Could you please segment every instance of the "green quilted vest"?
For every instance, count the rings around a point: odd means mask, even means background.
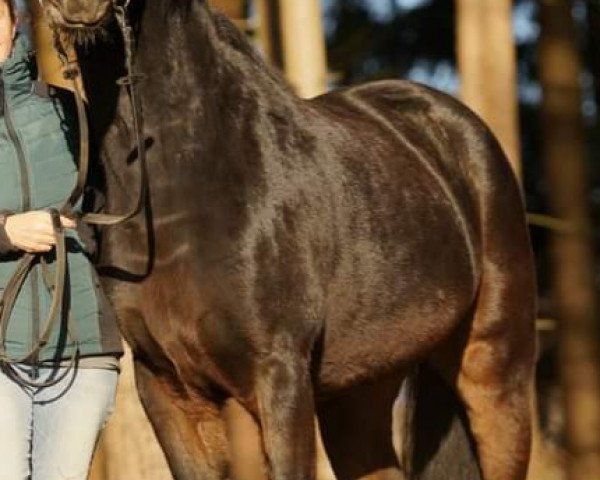
[[[34,64],[26,37],[21,35],[17,38],[11,57],[0,65],[0,75],[3,86],[3,112],[0,116],[0,210],[19,212],[62,206],[74,186],[77,172],[74,160],[77,156],[77,129],[73,120],[65,116],[65,110],[57,95],[42,97],[34,92]],[[78,342],[82,356],[121,353],[121,344],[114,318],[100,290],[96,274],[76,233],[68,230],[67,239],[69,282],[62,324],[56,326],[49,343],[42,350],[39,360],[66,359],[73,354],[75,337]],[[26,355],[37,342],[51,303],[50,285],[44,279],[41,265],[36,263],[20,291],[9,322],[6,343],[7,354],[13,359]],[[0,255],[0,295],[14,271],[19,258],[18,254]],[[69,314],[74,328],[67,333],[66,319]],[[53,274],[52,254],[48,254],[50,274]]]

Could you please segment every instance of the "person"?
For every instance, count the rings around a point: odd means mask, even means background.
[[[56,256],[53,222],[48,209],[60,207],[69,196],[74,185],[77,171],[75,163],[77,126],[61,94],[42,95],[36,85],[35,63],[26,36],[18,32],[13,0],[0,0],[0,299],[6,292],[6,287],[22,257],[28,253],[35,255],[6,323],[0,326],[0,339],[3,347],[0,362],[0,480],[31,480],[86,479],[97,438],[114,405],[122,345],[113,313],[102,291],[95,271],[75,221],[65,216],[59,217],[65,232],[68,272],[61,315],[47,342],[41,342],[41,332],[53,298],[53,286],[46,271],[55,268]]]

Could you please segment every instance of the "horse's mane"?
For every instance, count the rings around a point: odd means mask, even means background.
[[[267,74],[272,82],[291,93],[290,86],[279,71],[267,63],[254,46],[250,42],[247,37],[239,28],[234,25],[228,17],[219,11],[211,9],[210,13],[214,22],[216,32],[221,42],[248,58],[251,63],[260,66],[261,71]],[[194,0],[180,0],[184,2],[189,2]],[[202,4],[205,0],[198,0]]]
[[[249,56],[258,61],[258,56],[255,50],[245,37],[243,33],[222,13],[215,10],[211,10],[212,15],[217,33],[222,41],[244,54]]]

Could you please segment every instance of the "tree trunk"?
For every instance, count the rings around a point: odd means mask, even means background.
[[[518,96],[516,54],[512,29],[512,0],[457,0],[457,52],[461,82],[461,99],[481,116],[491,128],[499,140],[518,178],[522,177],[518,116]],[[533,418],[533,436],[529,480],[558,480],[562,478],[559,462],[546,448],[540,427],[534,385],[532,385],[534,402],[532,406]]]
[[[552,244],[555,298],[560,319],[560,370],[565,397],[568,480],[585,480],[600,478],[600,380],[596,292],[594,283],[595,261],[589,219],[587,173],[585,158],[585,138],[581,107],[581,91],[579,83],[581,69],[573,19],[571,15],[572,2],[568,0],[542,0],[541,5],[542,35],[540,43],[540,72],[544,95],[542,108],[543,136],[545,140],[545,153],[546,171],[551,193],[550,202],[556,216],[577,227],[576,233],[555,233]]]
[[[327,66],[325,41],[319,0],[279,0],[279,8],[284,59],[284,68],[288,79],[295,88],[298,94],[303,97],[313,97],[327,90]]]
[[[594,80],[594,90],[597,107],[600,109],[600,2],[597,0],[587,0],[588,20],[588,26],[589,36],[588,40],[589,50],[590,66]]]
[[[512,30],[512,0],[457,0],[457,52],[461,83],[461,99],[484,119],[498,138],[516,173],[520,177],[520,144],[519,140],[516,59]]]

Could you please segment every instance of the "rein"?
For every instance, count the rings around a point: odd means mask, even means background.
[[[146,155],[146,150],[143,138],[143,121],[141,101],[136,87],[144,78],[143,74],[136,73],[133,62],[135,51],[134,47],[133,30],[128,20],[127,10],[130,0],[126,0],[124,4],[114,3],[115,15],[122,33],[124,43],[126,75],[117,80],[118,85],[128,87],[132,113],[133,124],[136,140],[136,145],[140,167],[140,184],[137,199],[130,211],[122,214],[109,214],[87,213],[81,216],[80,220],[88,224],[101,225],[115,225],[128,220],[137,215],[143,208],[147,195],[148,181]],[[87,118],[79,85],[73,77],[73,84],[75,92],[80,130],[82,124],[86,124],[85,129],[87,136]],[[82,190],[85,185],[89,163],[89,152],[85,158],[80,157],[81,162],[79,167],[80,171],[76,188]]]
[[[137,215],[143,209],[148,189],[148,181],[145,144],[142,137],[143,131],[143,122],[141,102],[136,86],[143,79],[142,75],[135,72],[133,59],[134,55],[133,31],[127,16],[127,9],[130,0],[120,3],[116,0],[113,4],[116,18],[123,36],[125,55],[126,75],[116,82],[121,86],[125,86],[129,92],[138,157],[140,164],[140,185],[137,200],[129,211],[119,214],[88,213],[80,215],[72,210],[83,195],[89,168],[89,125],[81,85],[77,80],[81,75],[80,69],[74,62],[70,62],[56,27],[54,31],[55,46],[63,64],[63,74],[66,79],[71,81],[74,93],[79,127],[79,158],[78,173],[75,185],[70,195],[60,209],[52,208],[48,210],[51,216],[56,243],[56,261],[53,283],[49,278],[47,261],[42,254],[25,253],[20,260],[14,273],[7,284],[0,302],[0,363],[8,366],[7,371],[15,381],[23,386],[39,388],[54,385],[61,381],[77,363],[79,355],[79,344],[70,314],[67,319],[67,333],[75,345],[75,351],[65,372],[55,378],[41,382],[25,378],[17,373],[12,364],[27,362],[35,362],[39,353],[48,342],[51,334],[62,313],[66,286],[68,279],[68,266],[65,234],[59,216],[78,217],[79,221],[96,225],[115,225],[126,221]],[[19,358],[11,358],[7,355],[5,342],[10,318],[19,292],[33,266],[38,259],[42,265],[44,281],[48,290],[52,292],[52,303],[41,334],[31,351]]]
[[[136,141],[136,146],[140,163],[140,185],[136,202],[128,212],[121,214],[110,214],[88,213],[79,216],[79,220],[88,224],[101,225],[115,225],[126,221],[137,215],[142,209],[146,198],[148,180],[145,144],[142,137],[143,129],[143,121],[141,101],[136,86],[144,79],[143,75],[135,72],[133,60],[135,52],[134,48],[133,31],[127,16],[127,8],[129,4],[129,0],[122,4],[114,2],[115,15],[123,36],[125,56],[126,75],[117,81],[118,85],[127,87],[129,91],[130,102],[132,107],[132,118]],[[69,66],[69,61],[66,53],[58,37],[54,37],[64,65],[63,76],[71,81],[76,100],[78,120],[80,131],[80,154],[79,171],[76,185],[67,203],[68,210],[60,210],[68,216],[74,216],[72,209],[83,193],[89,168],[89,135],[88,120],[80,84],[75,80],[82,75],[79,69],[76,65]]]

